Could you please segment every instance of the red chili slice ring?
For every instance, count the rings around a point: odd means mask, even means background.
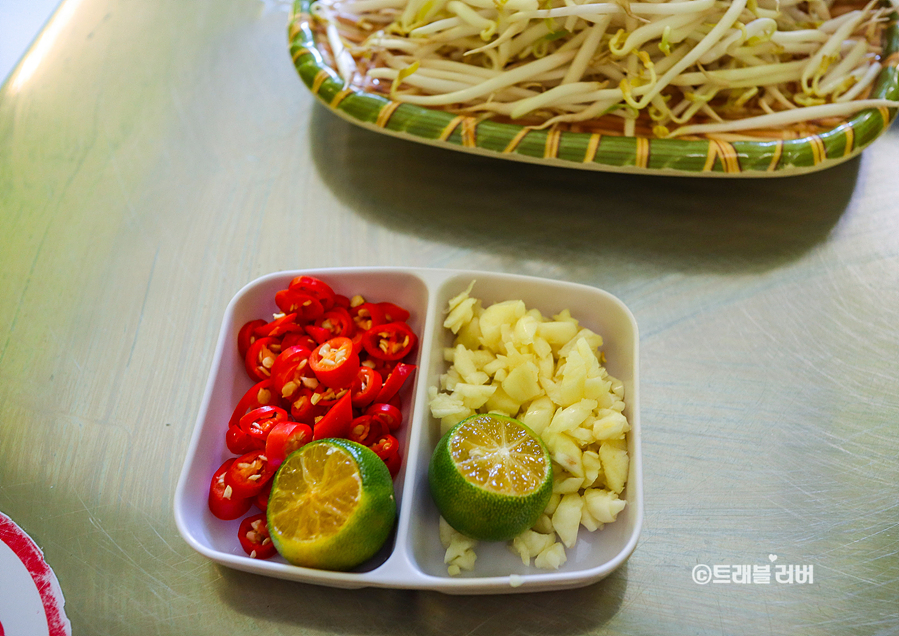
[[[296,421],[310,424],[314,422],[314,418],[319,414],[319,409],[315,405],[312,400],[314,394],[312,389],[304,387],[293,397],[290,406],[290,414]]]
[[[401,322],[406,322],[410,316],[410,312],[403,308],[390,302],[381,302],[377,304],[384,316],[384,323]]]
[[[270,369],[281,350],[281,344],[279,339],[271,337],[263,337],[258,339],[250,346],[245,359],[245,368],[250,378],[256,381],[260,381],[270,377]]]
[[[245,323],[238,332],[237,341],[238,350],[240,357],[244,359],[249,348],[258,337],[254,333],[256,329],[265,325],[265,321],[261,319],[256,319]]]
[[[365,414],[371,416],[384,424],[387,430],[384,432],[391,432],[395,431],[401,426],[403,417],[401,410],[395,406],[387,403],[374,403],[368,407]]]
[[[331,331],[323,327],[318,327],[314,325],[307,325],[305,329],[307,334],[315,341],[316,345],[322,344],[332,337]]]
[[[287,412],[278,407],[268,406],[263,406],[249,412],[240,419],[238,426],[243,431],[251,438],[257,442],[261,442],[263,446],[268,435],[273,426],[278,422],[287,420]]]
[[[257,328],[254,332],[257,337],[281,337],[288,333],[303,332],[304,327],[296,322],[297,317],[297,313],[291,313],[279,317]]]
[[[285,289],[276,293],[275,298],[275,302],[281,311],[285,313],[296,313],[298,322],[310,322],[318,318],[324,312],[324,308],[320,299],[310,294],[297,290]]]
[[[310,350],[310,351],[320,344],[304,331],[305,332],[293,332],[285,335],[282,340],[282,350],[296,346],[302,346]]]
[[[313,435],[311,427],[307,424],[287,421],[280,421],[272,427],[266,440],[265,453],[269,463],[276,467],[283,463],[284,459],[293,452],[312,440]]]
[[[386,322],[384,312],[378,303],[364,302],[349,309],[350,314],[356,326],[357,330],[366,331],[372,327]]]
[[[401,466],[401,456],[399,452],[399,442],[393,435],[385,434],[370,447],[385,463],[390,471],[391,475],[395,477]]]
[[[352,420],[349,428],[348,439],[366,446],[371,446],[389,431],[382,421],[371,416],[364,414]]]
[[[227,520],[237,519],[248,511],[253,502],[248,498],[235,496],[232,489],[226,482],[226,476],[236,459],[232,458],[225,461],[215,472],[211,480],[208,504],[213,515],[220,519]]]
[[[397,361],[388,361],[371,357],[363,350],[359,357],[366,359],[365,360],[364,364],[374,370],[383,378],[387,378],[399,362]]]
[[[258,514],[247,517],[240,523],[238,531],[238,538],[241,546],[248,555],[252,558],[261,559],[265,559],[274,555],[276,551],[268,530],[265,514]]]
[[[328,330],[331,338],[338,337],[345,337],[350,338],[356,333],[356,326],[348,310],[341,307],[335,307],[323,313],[315,322],[316,327]]]
[[[239,498],[252,498],[259,494],[274,474],[275,468],[270,465],[263,451],[251,451],[234,460],[230,467],[225,474],[225,484],[231,487],[233,496]]]
[[[277,405],[278,400],[277,396],[273,393],[271,379],[267,378],[253,385],[240,399],[229,421],[229,428],[238,427],[240,419],[249,411],[262,406],[273,405]]]
[[[331,388],[320,384],[317,388],[313,390],[310,400],[315,407],[321,412],[331,408],[345,395],[351,394],[349,388]]]
[[[371,357],[391,361],[396,361],[402,359],[411,352],[417,343],[417,337],[408,325],[403,322],[395,322],[374,326],[366,332],[362,339],[362,343],[365,350]]]
[[[300,276],[293,279],[288,286],[289,291],[302,293],[310,295],[318,299],[326,311],[335,305],[335,295],[333,290],[328,284],[321,280],[310,276]]]
[[[260,450],[265,447],[263,441],[253,438],[238,426],[230,426],[226,434],[226,445],[229,451],[237,455],[241,455],[254,450]]]
[[[313,351],[303,345],[298,345],[293,347],[284,348],[275,360],[271,369],[272,388],[281,398],[290,401],[304,385],[304,379],[308,381],[314,375],[307,360]]]
[[[267,508],[269,498],[273,483],[273,480],[269,480],[269,482],[263,487],[262,491],[253,498],[253,503],[258,508],[264,512]]]
[[[416,365],[399,363],[388,376],[384,383],[375,400],[377,402],[390,402],[393,397],[397,395],[397,393],[408,377],[412,375],[416,368]]]
[[[382,379],[379,373],[366,366],[360,366],[356,376],[351,387],[352,401],[353,406],[357,408],[362,408],[372,403],[380,390],[382,385]]]
[[[352,340],[345,337],[335,337],[320,345],[312,352],[308,359],[309,365],[315,376],[324,386],[331,388],[349,388],[356,376],[360,365],[360,358],[354,350]]]

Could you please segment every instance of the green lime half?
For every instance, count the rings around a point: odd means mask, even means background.
[[[471,538],[487,541],[510,540],[535,524],[546,507],[552,492],[552,467],[548,451],[539,437],[518,420],[494,414],[478,414],[470,417],[456,425],[439,442],[429,463],[429,482],[432,496],[441,514],[452,527]]]
[[[392,479],[384,462],[369,448],[345,439],[323,439],[308,444],[291,454],[279,468],[275,476],[267,510],[268,529],[277,550],[288,561],[296,565],[329,570],[345,570],[353,568],[375,555],[388,538],[395,522],[397,512]]]

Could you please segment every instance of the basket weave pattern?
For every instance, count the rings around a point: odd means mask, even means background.
[[[345,87],[337,72],[329,66],[317,48],[309,11],[312,0],[295,0],[290,18],[288,35],[291,55],[299,76],[313,94],[340,116],[366,128],[425,143],[492,156],[568,167],[608,171],[705,176],[783,176],[811,172],[832,166],[854,157],[881,135],[897,115],[896,109],[881,108],[865,110],[826,131],[798,138],[763,141],[726,141],[718,139],[689,140],[622,136],[554,129],[536,129],[510,123],[481,119],[394,101],[381,95]],[[899,101],[899,14],[893,13],[889,25],[884,29],[883,66],[870,97]]]

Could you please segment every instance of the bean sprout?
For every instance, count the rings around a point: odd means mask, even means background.
[[[319,43],[347,86],[381,93],[396,101],[482,117],[491,117],[536,128],[564,125],[615,134],[692,138],[725,133],[750,138],[768,138],[780,131],[787,136],[818,129],[867,108],[899,108],[899,102],[871,97],[871,90],[883,64],[881,38],[892,11],[873,0],[863,7],[852,0],[550,0],[316,0],[311,9]]]

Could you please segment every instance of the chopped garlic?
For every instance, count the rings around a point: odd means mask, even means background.
[[[575,545],[580,526],[591,533],[614,521],[627,502],[618,496],[626,486],[628,470],[627,435],[631,428],[624,413],[624,384],[606,371],[602,336],[583,326],[566,309],[549,318],[518,300],[503,301],[484,308],[480,299],[471,296],[474,280],[466,290],[448,301],[444,326],[456,335],[451,347],[444,348],[444,359],[451,365],[440,378],[440,387],[430,387],[428,397],[432,415],[441,422],[441,434],[475,412],[495,412],[519,419],[543,439],[554,462],[553,494],[543,516],[534,527],[512,541],[509,546],[527,565],[556,570],[567,560],[565,549]],[[448,538],[441,519],[441,537],[446,549],[450,575],[474,567],[474,541]]]

